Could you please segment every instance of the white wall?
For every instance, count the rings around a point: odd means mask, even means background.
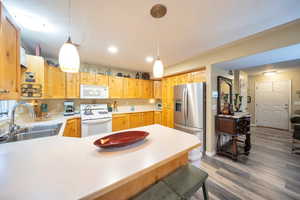
[[[199,68],[199,67],[206,66],[207,84],[207,151],[208,155],[215,153],[215,142],[214,119],[214,113],[213,109],[216,101],[212,98],[211,94],[215,87],[216,81],[216,76],[217,72],[214,72],[212,65],[218,63],[235,59],[245,56],[253,55],[254,54],[259,53],[300,43],[300,19],[293,22],[262,32],[246,38],[212,50],[172,66],[166,67],[166,75],[170,75],[176,73],[182,72]]]

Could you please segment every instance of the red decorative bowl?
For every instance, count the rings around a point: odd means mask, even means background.
[[[140,131],[125,131],[127,132],[122,132],[106,136],[96,140],[94,143],[94,145],[95,145],[102,148],[116,147],[120,147],[124,146],[137,142],[146,138],[149,134],[148,132]]]

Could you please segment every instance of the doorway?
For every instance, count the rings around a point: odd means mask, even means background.
[[[291,80],[278,80],[274,81],[255,82],[255,106],[256,126],[268,127],[273,128],[285,130],[289,130],[289,120],[291,105]]]

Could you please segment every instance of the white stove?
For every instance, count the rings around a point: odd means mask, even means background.
[[[104,133],[108,133],[112,131],[112,116],[111,112],[108,112],[107,104],[82,104],[80,105],[82,132],[82,137],[86,137],[87,136],[100,134]]]

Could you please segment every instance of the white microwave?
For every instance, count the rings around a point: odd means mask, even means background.
[[[85,99],[105,99],[109,98],[109,90],[107,86],[89,85],[81,84],[80,87],[80,98]]]

